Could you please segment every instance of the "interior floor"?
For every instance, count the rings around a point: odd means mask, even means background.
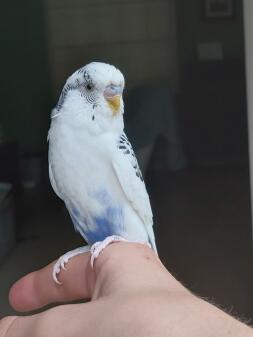
[[[184,284],[196,294],[216,304],[240,318],[247,320],[253,318],[252,277],[252,256],[251,223],[249,188],[249,176],[247,167],[229,166],[217,166],[183,170],[175,172],[161,171],[149,171],[146,180],[153,208],[155,223],[155,229],[159,254],[166,267]],[[22,227],[18,229],[22,236],[16,247],[0,266],[0,317],[14,313],[8,304],[8,290],[13,282],[23,275],[47,264],[63,253],[78,246],[82,245],[83,241],[74,231],[70,219],[61,202],[54,197],[52,192],[45,188],[26,191],[22,200]]]

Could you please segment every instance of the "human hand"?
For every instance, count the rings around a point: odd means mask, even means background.
[[[190,336],[253,336],[251,329],[204,301],[193,295],[180,284],[163,266],[151,249],[143,245],[128,243],[116,243],[106,248],[96,261],[94,272],[90,266],[90,255],[86,253],[75,257],[67,264],[68,272],[62,271],[60,275],[61,286],[56,285],[52,279],[52,264],[38,271],[24,277],[13,286],[10,292],[10,303],[18,311],[28,311],[42,307],[50,303],[61,302],[66,302],[79,299],[91,299],[89,303],[61,305],[32,316],[20,317],[8,317],[0,321],[0,337],[59,337],[79,336],[100,337],[129,337],[144,336],[161,337],[172,336],[177,337]]]

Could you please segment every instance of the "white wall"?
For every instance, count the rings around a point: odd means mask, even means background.
[[[50,53],[49,57],[51,69],[54,95],[58,96],[66,77],[79,67],[93,60],[100,60],[114,64],[120,68],[125,74],[128,88],[140,83],[157,82],[164,79],[168,79],[173,89],[177,87],[178,78],[177,45],[174,0],[74,0],[46,0],[46,14],[48,25],[48,41]]]
[[[250,169],[251,191],[251,210],[253,210],[253,0],[244,0],[244,19],[245,37],[246,59],[246,68],[247,90],[247,102],[248,120],[249,142]],[[252,230],[253,233],[253,227]]]

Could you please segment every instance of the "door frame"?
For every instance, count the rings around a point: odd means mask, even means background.
[[[247,108],[248,124],[249,146],[249,152],[250,174],[250,178],[251,200],[251,220],[253,213],[253,0],[243,0],[244,14],[244,24],[245,46],[246,79],[247,95]],[[252,226],[252,234],[253,232],[253,224]],[[253,235],[252,237],[252,245],[253,243]],[[251,222],[252,225],[252,219]]]

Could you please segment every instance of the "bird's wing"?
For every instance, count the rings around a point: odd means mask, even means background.
[[[50,142],[49,144],[48,159],[49,173],[49,177],[51,184],[52,187],[54,191],[59,198],[63,200],[63,197],[62,197],[60,192],[58,188],[55,180],[52,166],[51,159]],[[48,132],[47,140],[48,142],[50,141],[51,131],[51,127]]]
[[[63,200],[69,213],[71,218],[74,225],[75,230],[81,234],[85,239],[87,242],[83,228],[84,228],[84,221],[81,217],[79,213],[76,208],[72,206],[65,200],[64,199],[57,186],[52,167],[50,160],[49,158],[49,176],[52,187],[54,191],[57,195],[59,198]]]
[[[57,185],[54,177],[52,166],[50,160],[49,161],[49,176],[52,187],[54,191],[59,198],[63,200],[63,197],[62,197],[60,192],[58,188],[57,189]]]
[[[117,148],[114,152],[112,163],[118,179],[121,186],[126,196],[133,208],[136,212],[142,221],[145,227],[149,237],[152,247],[156,252],[156,248],[153,230],[153,217],[149,198],[142,176],[141,172],[139,168],[138,163],[131,145],[128,140],[125,134],[122,134],[119,139],[117,144]]]

